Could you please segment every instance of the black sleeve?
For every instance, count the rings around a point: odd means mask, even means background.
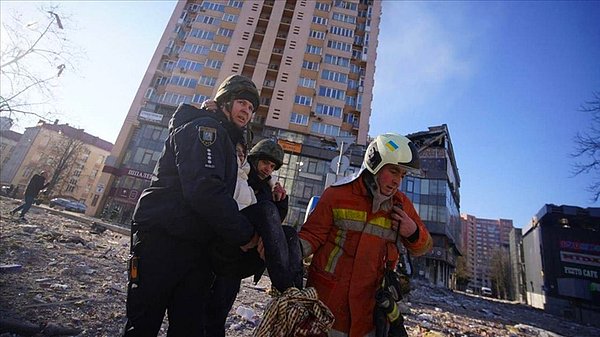
[[[273,201],[275,204],[278,210],[282,222],[284,221],[288,213],[289,197],[289,196],[285,195],[287,196],[283,199],[277,202]]]
[[[176,163],[184,199],[195,212],[200,215],[205,224],[212,227],[213,231],[227,243],[240,246],[249,242],[254,232],[254,228],[244,216],[239,212],[237,204],[233,198],[233,191],[229,191],[227,179],[232,179],[235,186],[237,162],[235,164],[232,177],[229,172],[235,158],[232,145],[227,133],[216,122],[208,125],[191,124],[175,132],[172,140],[176,158]],[[214,132],[214,141],[201,141],[199,133],[201,128],[205,131]]]

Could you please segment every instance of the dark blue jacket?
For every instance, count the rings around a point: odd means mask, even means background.
[[[41,190],[49,186],[49,183],[45,183],[45,179],[42,175],[38,174],[35,174],[30,180],[26,188],[25,195],[25,196],[30,197],[36,198],[40,191]]]
[[[266,200],[271,201],[276,205],[282,222],[286,218],[288,211],[288,204],[289,198],[287,195],[284,199],[277,202],[273,200],[272,188],[269,184],[270,176],[263,180],[261,180],[256,171],[256,170],[252,164],[250,166],[250,171],[248,175],[248,184],[254,191],[257,201],[261,201]]]
[[[253,227],[239,211],[237,204],[233,198],[237,176],[237,166],[235,146],[243,137],[242,131],[227,119],[221,111],[213,112],[199,109],[187,104],[180,104],[169,124],[169,133],[161,156],[155,168],[151,186],[143,192],[134,211],[133,219],[140,231],[150,231],[157,228],[177,237],[202,242],[208,242],[214,239],[221,239],[229,244],[240,246],[248,243],[254,233]]]

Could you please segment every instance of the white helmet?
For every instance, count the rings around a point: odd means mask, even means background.
[[[420,163],[417,148],[411,140],[404,136],[392,133],[388,133],[377,136],[369,145],[364,156],[363,166],[374,175],[386,164],[391,164],[398,165],[410,172],[417,173],[420,169]]]

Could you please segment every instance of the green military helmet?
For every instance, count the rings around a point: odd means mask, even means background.
[[[282,166],[284,157],[284,153],[283,149],[275,140],[271,139],[263,139],[253,146],[248,155],[248,160],[255,160],[266,159],[271,161],[276,164],[275,170],[277,170]]]
[[[215,100],[219,106],[226,104],[236,99],[245,99],[253,104],[254,111],[258,110],[259,102],[259,94],[255,84],[247,77],[240,75],[229,75],[220,85],[215,96]]]

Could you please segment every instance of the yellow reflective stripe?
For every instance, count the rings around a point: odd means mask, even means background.
[[[334,219],[352,220],[366,222],[367,216],[367,212],[363,211],[356,210],[350,209],[334,208],[333,211],[333,215]]]
[[[383,217],[378,217],[370,220],[369,223],[374,225],[388,229],[392,228],[391,227],[391,219],[390,219]]]
[[[342,230],[343,229],[338,229],[335,240],[335,245],[334,249],[330,253],[327,263],[325,267],[325,271],[333,273],[335,269],[338,260],[342,253],[341,247],[344,245],[346,231]]]
[[[395,302],[393,308],[392,312],[388,313],[387,316],[390,322],[394,322],[395,321],[399,318],[400,314],[398,306]]]

